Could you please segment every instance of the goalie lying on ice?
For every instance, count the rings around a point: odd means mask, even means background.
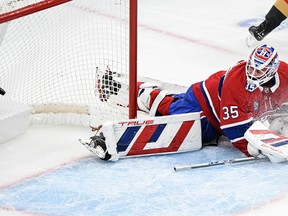
[[[137,100],[139,109],[144,111],[149,112],[150,116],[176,116],[187,113],[199,113],[201,121],[201,134],[203,143],[208,142],[222,135],[228,137],[232,144],[247,156],[258,155],[254,152],[265,153],[266,148],[261,148],[254,142],[249,141],[254,148],[247,148],[248,143],[244,135],[251,125],[258,119],[271,114],[281,107],[288,99],[288,64],[279,60],[277,52],[273,47],[266,45],[261,45],[253,50],[247,61],[241,61],[227,70],[220,71],[213,74],[206,80],[192,84],[190,88],[184,93],[178,94],[171,94],[164,90],[159,86],[146,83],[140,83]],[[121,147],[116,142],[116,149],[114,145],[111,151],[110,147],[104,149],[111,155],[117,155]],[[106,137],[104,132],[106,143],[109,147],[109,139],[115,137],[115,134],[111,134]],[[143,136],[138,137],[140,144]],[[269,155],[273,155],[273,151],[268,151]],[[271,162],[279,162],[284,160],[274,160]],[[145,149],[139,144],[138,148]],[[128,132],[133,134],[132,129]],[[279,157],[276,153],[274,156]],[[199,149],[198,145],[195,149]]]

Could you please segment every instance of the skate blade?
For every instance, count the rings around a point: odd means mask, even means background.
[[[246,39],[246,44],[248,47],[252,47],[256,46],[258,42],[253,35],[249,34]]]
[[[80,139],[77,140],[87,149],[94,155],[98,157],[98,156],[95,151],[94,148],[90,147],[90,145],[86,142],[85,142]]]
[[[107,149],[105,152],[101,147],[95,148],[92,147],[88,144],[90,143],[85,142],[80,139],[77,140],[87,149],[95,156],[96,156],[101,159],[104,159],[107,152]]]

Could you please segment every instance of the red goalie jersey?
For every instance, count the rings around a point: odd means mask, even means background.
[[[247,83],[246,68],[246,60],[236,65],[226,72],[222,71],[214,74],[206,80],[202,82],[193,85],[193,91],[197,98],[204,113],[213,127],[219,134],[223,134],[229,138],[235,147],[241,150],[243,153],[248,154],[247,149],[247,142],[244,137],[244,134],[253,122],[254,120],[262,117],[274,111],[282,105],[283,103],[288,101],[288,65],[281,61],[277,72],[273,78],[266,83],[251,91],[247,90],[249,83]]]

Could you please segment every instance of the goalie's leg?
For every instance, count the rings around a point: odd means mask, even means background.
[[[186,114],[158,117],[152,117],[145,119],[137,119],[120,122],[105,122],[101,128],[98,135],[91,138],[92,140],[90,145],[83,145],[89,150],[103,160],[109,160],[114,161],[121,157],[125,157],[150,155],[174,153],[192,151],[202,148],[201,132],[200,117],[199,113],[189,113],[191,114]]]
[[[143,111],[148,112],[150,116],[161,116],[181,114],[198,112],[202,115],[201,117],[202,139],[204,143],[211,144],[217,142],[219,135],[208,120],[204,115],[201,107],[197,99],[192,90],[192,86],[184,93],[176,94],[172,94],[166,91],[162,90],[159,86],[155,85],[149,83],[149,84],[144,83],[140,85],[137,101],[139,109]]]
[[[116,160],[121,157],[149,155],[180,152],[196,150],[202,148],[202,139],[206,143],[218,137],[217,133],[205,116],[200,116],[203,112],[191,88],[185,93],[171,95],[167,91],[163,91],[157,85],[144,83],[140,85],[137,101],[140,109],[150,113],[150,115],[162,115],[162,117],[152,117],[145,119],[137,119],[120,122],[105,122],[100,130],[103,134],[96,135],[97,141],[89,150],[99,157],[106,160]]]

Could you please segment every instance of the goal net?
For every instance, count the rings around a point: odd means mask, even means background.
[[[75,0],[67,2],[69,0],[0,0],[0,85],[6,92],[5,96],[0,96],[0,101],[5,97],[18,102],[31,106],[34,114],[40,113],[50,115],[68,113],[96,118],[100,121],[128,119],[129,115],[129,108],[135,110],[135,95],[129,97],[132,87],[135,92],[135,77],[135,56],[131,55],[131,51],[136,49],[131,43],[136,38],[131,38],[131,30],[130,25],[132,18],[135,22],[136,16],[131,17],[131,5],[129,0]],[[132,82],[130,72],[134,74]],[[134,59],[133,63],[130,58]]]

